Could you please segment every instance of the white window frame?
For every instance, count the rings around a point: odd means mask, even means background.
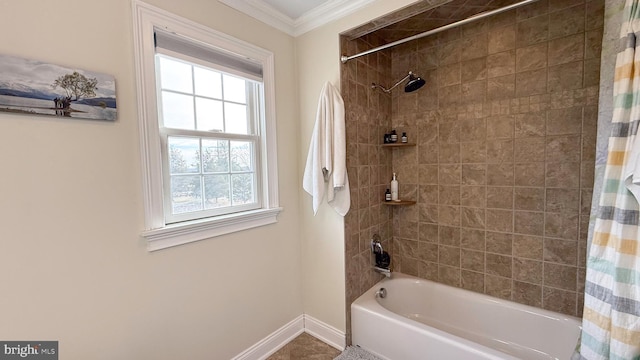
[[[274,54],[268,51],[142,2],[134,0],[132,4],[133,10],[134,42],[138,104],[138,114],[145,221],[145,228],[141,235],[147,240],[148,251],[153,251],[269,224],[277,222],[277,216],[282,209],[279,205],[278,195],[275,98],[275,85]],[[261,196],[262,207],[259,209],[211,217],[198,220],[167,224],[165,218],[163,181],[162,136],[158,119],[158,102],[156,88],[154,32],[156,28],[172,32],[219,49],[249,58],[262,64],[263,74],[263,106],[264,112],[260,126],[259,152],[261,157],[255,166],[260,167],[259,192],[256,196]]]

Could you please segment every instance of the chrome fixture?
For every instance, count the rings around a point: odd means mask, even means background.
[[[387,268],[383,268],[376,266],[374,266],[374,270],[379,273],[389,278],[391,277],[391,269]]]
[[[459,26],[466,24],[473,21],[497,14],[523,6],[537,1],[539,0],[525,0],[520,2],[493,10],[480,13],[459,21],[449,24],[415,35],[384,45],[350,56],[342,55],[340,59],[342,63],[345,63],[352,59],[367,55],[398,45],[434,34]]]
[[[375,254],[382,254],[384,251],[382,247],[381,240],[380,236],[378,234],[374,234],[372,237],[371,242],[371,251]]]
[[[390,88],[387,89],[380,85],[372,82],[371,88],[376,89],[374,88],[379,88],[386,93],[389,93],[395,88],[403,82],[408,79],[408,81],[405,86],[404,91],[407,92],[412,92],[419,89],[426,83],[425,80],[420,77],[409,71],[407,75]]]
[[[387,290],[383,287],[381,287],[377,292],[376,290],[375,297],[378,298],[385,298],[387,295]]]

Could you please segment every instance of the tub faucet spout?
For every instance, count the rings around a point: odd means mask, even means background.
[[[385,277],[390,278],[391,276],[391,269],[387,268],[382,268],[378,266],[374,266],[374,270],[379,273],[384,275]]]

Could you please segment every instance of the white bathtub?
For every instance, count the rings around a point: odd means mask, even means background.
[[[579,337],[581,321],[577,318],[461,289],[394,272],[391,279],[385,278],[357,299],[351,306],[352,343],[384,359],[393,360],[462,360],[485,359],[524,359],[529,360],[554,359],[569,360]],[[383,286],[387,293],[384,299],[376,298],[376,293]]]

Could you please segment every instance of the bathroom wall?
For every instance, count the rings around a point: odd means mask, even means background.
[[[393,224],[393,210],[384,200],[384,195],[391,179],[392,163],[392,149],[381,147],[384,134],[390,131],[392,124],[392,96],[372,87],[372,82],[390,88],[398,79],[391,78],[392,62],[392,50],[384,50],[348,61],[340,67],[341,91],[345,102],[346,114],[347,148],[347,164],[351,187],[352,208],[345,218],[345,254],[347,342],[350,343],[350,304],[358,297],[383,277],[372,270],[374,264],[370,243],[373,234],[380,234],[384,250],[392,254]],[[342,33],[340,37],[341,54],[352,55],[389,42],[375,32],[369,32],[374,28],[381,28],[385,23],[389,24],[445,3],[445,0],[431,0],[418,2],[385,14]]]
[[[295,53],[294,38],[215,1],[185,0],[149,0],[151,4],[269,50],[275,54],[278,167],[280,204],[285,210],[277,217],[279,223],[150,253],[140,235],[144,225],[143,214],[131,7],[130,0],[89,1],[79,0],[42,0],[20,1],[0,0],[0,53],[115,75],[119,118],[112,122],[0,113],[0,159],[3,171],[0,193],[0,275],[3,290],[0,299],[0,340],[58,340],[62,359],[231,359],[303,313],[299,202],[301,195],[295,190],[301,184],[297,164],[299,149],[294,139],[299,135],[299,114],[296,101]]]
[[[346,103],[347,165],[351,181],[352,209],[345,218],[345,250],[347,289],[346,296],[347,304],[351,304],[360,295],[380,280],[381,275],[372,271],[372,258],[370,242],[374,234],[379,234],[384,248],[391,253],[392,235],[392,209],[384,203],[384,196],[391,167],[391,152],[380,147],[384,133],[389,131],[391,124],[391,97],[382,92],[371,88],[372,83],[382,84],[389,87],[391,63],[390,51],[382,51],[368,56],[349,61],[342,69],[342,93]],[[369,48],[381,45],[383,40],[373,35],[368,35],[350,42],[346,37],[342,37],[342,47],[349,54],[354,54]],[[347,315],[347,325],[351,318]],[[350,314],[349,307],[346,314]]]
[[[541,0],[531,5],[396,47],[391,54],[391,79],[401,79],[409,69],[425,78],[428,85],[414,93],[394,92],[391,100],[392,127],[407,134],[418,146],[392,150],[392,168],[398,175],[401,199],[417,200],[417,205],[395,208],[393,215],[393,262],[395,270],[478,292],[572,315],[581,316],[587,234],[592,193],[598,108],[599,75],[604,6],[604,0]],[[379,169],[380,184],[388,182],[392,172]]]
[[[301,192],[299,214],[301,219],[302,237],[303,296],[305,313],[344,333],[347,329],[348,311],[352,299],[371,282],[374,275],[368,266],[360,266],[357,259],[364,260],[365,252],[364,243],[361,251],[359,240],[360,225],[356,223],[360,216],[358,197],[353,196],[351,209],[346,218],[340,216],[328,205],[322,204],[315,216],[312,210],[311,197],[299,187]],[[346,74],[345,67],[357,64],[353,61],[343,66],[339,60],[341,54],[353,54],[354,50],[341,47],[340,34],[350,30],[357,25],[367,23],[410,5],[415,0],[378,0],[358,11],[295,38],[298,86],[300,136],[299,140],[299,178],[302,178],[310,138],[314,125],[320,91],[326,80],[339,87],[345,98],[345,106],[351,114],[347,90],[340,78]],[[358,185],[358,174],[353,165],[353,155],[349,149],[350,165],[349,174],[351,187],[355,196]],[[358,139],[353,127],[349,125],[347,142],[352,150]],[[433,3],[446,0],[421,0],[420,4]],[[374,112],[358,114],[358,119],[366,121],[364,116]],[[368,132],[368,126],[360,126],[362,130]],[[362,79],[362,90],[368,83]],[[344,226],[348,222],[352,225],[348,228]]]

